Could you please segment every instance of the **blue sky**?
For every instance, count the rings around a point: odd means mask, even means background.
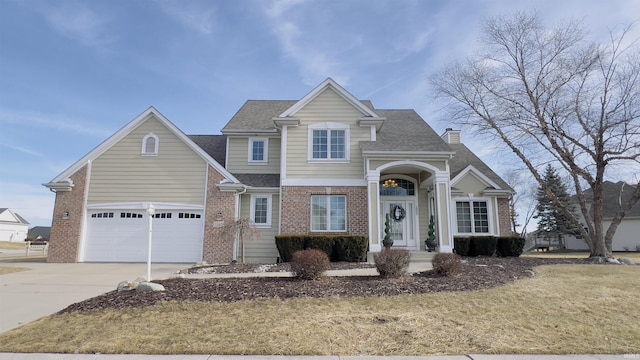
[[[480,1],[338,0],[307,1],[301,0],[176,1],[120,0],[67,1],[62,0],[0,0],[0,207],[8,207],[25,217],[33,225],[50,226],[55,195],[41,185],[49,181],[150,106],[154,106],[187,134],[216,134],[247,99],[299,99],[327,77],[332,77],[359,99],[371,99],[377,108],[414,108],[439,134],[447,127],[433,101],[427,78],[449,61],[461,59],[472,52],[482,17],[535,8],[552,23],[567,18],[582,19],[595,37],[606,36],[609,29],[640,19],[640,0],[541,0],[537,1],[493,0]],[[499,172],[507,169],[489,147],[463,133],[463,140]]]

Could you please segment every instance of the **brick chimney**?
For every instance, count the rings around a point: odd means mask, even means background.
[[[446,143],[451,144],[460,144],[461,142],[461,131],[459,130],[454,130],[451,128],[447,128],[444,133],[441,137]]]

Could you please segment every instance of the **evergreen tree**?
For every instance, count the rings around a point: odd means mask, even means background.
[[[577,232],[574,225],[561,209],[559,205],[555,204],[546,194],[542,187],[538,187],[537,194],[537,198],[536,215],[533,217],[538,219],[538,230],[542,232],[549,241],[553,237],[557,237],[559,245],[562,245],[563,235],[568,234],[576,234]],[[549,187],[551,191],[564,206],[570,209],[572,213],[575,212],[575,206],[573,205],[565,184],[554,167],[549,164],[546,168],[543,179]]]

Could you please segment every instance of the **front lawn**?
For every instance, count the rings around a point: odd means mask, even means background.
[[[640,285],[640,266],[588,265],[550,265],[537,268],[538,276],[488,290],[373,297],[342,297],[257,300],[229,302],[170,301],[147,307],[110,308],[85,312],[74,312],[50,316],[0,335],[0,352],[46,352],[184,354],[386,355],[460,354],[477,353],[545,353],[560,354],[583,353],[635,353],[640,335],[640,310],[637,305]]]

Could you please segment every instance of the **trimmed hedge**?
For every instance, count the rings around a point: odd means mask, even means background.
[[[334,249],[332,259],[334,261],[357,262],[366,262],[369,242],[367,236],[335,236]]]
[[[505,257],[518,257],[522,254],[524,247],[525,243],[525,239],[521,237],[500,237],[498,239],[496,251],[498,256]]]
[[[471,256],[469,253],[470,248],[471,238],[459,237],[455,237],[454,240],[454,247],[453,252],[458,255],[461,256]]]
[[[495,255],[505,257],[509,256],[516,257],[522,253],[525,241],[523,238],[517,237],[504,237],[482,236],[477,236],[473,237],[454,237],[454,253],[455,253],[461,256],[468,256],[472,257],[477,256],[493,256]]]
[[[497,237],[489,236],[484,236],[480,237],[471,237],[471,243],[470,247],[475,254],[475,256],[491,256],[495,255],[497,243]]]
[[[317,249],[325,252],[331,261],[361,262],[366,260],[368,248],[368,239],[366,236],[348,235],[279,235],[275,237],[276,246],[282,262],[290,262],[295,251],[310,249]]]

